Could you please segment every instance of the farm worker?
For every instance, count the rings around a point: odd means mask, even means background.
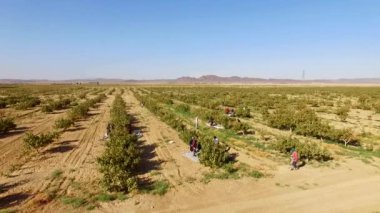
[[[195,128],[198,129],[199,122],[198,115],[195,119]]]
[[[112,127],[110,123],[108,123],[106,128],[106,132],[104,136],[104,139],[108,139],[111,132]]]
[[[200,147],[197,140],[196,141],[195,137],[192,137],[192,141],[191,139],[190,143],[191,141],[190,150],[191,151],[193,152],[193,156],[196,156],[196,154],[199,150]]]
[[[230,109],[227,107],[225,110],[225,114],[229,114],[230,113]]]
[[[219,141],[218,137],[214,136],[213,139],[214,144],[216,145],[220,142]]]
[[[194,142],[196,140],[194,136],[192,136],[189,142],[190,151],[192,151],[192,145]]]
[[[297,165],[298,159],[299,159],[298,154],[295,148],[292,148],[291,153],[291,170],[297,169]]]
[[[216,124],[213,117],[210,117],[209,119],[209,123],[211,127],[216,125]]]

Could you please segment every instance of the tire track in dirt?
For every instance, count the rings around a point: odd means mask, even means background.
[[[79,129],[64,132],[59,140],[51,144],[43,149],[43,153],[34,157],[28,162],[22,166],[20,170],[13,173],[14,177],[7,178],[1,176],[0,183],[16,183],[25,182],[25,184],[15,187],[7,191],[5,195],[19,193],[28,193],[29,197],[18,207],[28,206],[33,204],[34,197],[40,193],[45,191],[53,186],[58,188],[61,191],[65,192],[73,180],[89,181],[90,182],[100,177],[96,165],[96,158],[103,152],[104,144],[100,140],[107,124],[109,117],[109,107],[113,99],[113,95],[112,98],[107,98],[105,103],[100,104],[99,108],[91,111],[93,115],[86,120],[79,122]],[[55,211],[54,207],[57,206],[64,209],[59,201],[53,201],[43,209],[48,209],[46,212]],[[58,180],[51,177],[53,171],[58,170],[62,171],[62,175]],[[38,129],[43,129],[43,127],[52,123],[47,123],[43,125]],[[69,147],[67,150],[60,148]],[[51,210],[49,206],[51,204],[53,207]]]
[[[23,150],[23,145],[22,140],[24,136],[25,132],[21,132],[14,135],[7,137],[2,138],[0,141],[0,150],[2,150],[2,153],[0,157],[0,172],[4,172],[8,170],[11,165],[19,161],[19,157],[24,157],[22,152]],[[56,119],[64,116],[66,114],[62,113],[52,114],[40,114],[30,120],[24,121],[22,125],[17,128],[23,128],[27,131],[37,134],[51,130]]]
[[[179,181],[183,181],[183,176],[190,176],[194,173],[199,174],[198,170],[202,170],[202,166],[198,163],[193,162],[181,155],[187,151],[187,147],[179,137],[177,132],[163,122],[159,120],[150,112],[146,109],[141,107],[138,101],[129,90],[123,97],[129,107],[128,111],[137,119],[138,125],[146,127],[143,130],[143,139],[146,144],[155,146],[154,152],[157,154],[154,160],[162,162],[161,167],[158,171],[175,187]],[[172,140],[175,143],[167,143]]]

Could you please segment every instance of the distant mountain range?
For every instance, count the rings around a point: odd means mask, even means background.
[[[380,78],[366,78],[344,79],[332,79],[310,80],[279,79],[266,79],[260,78],[240,77],[236,76],[226,77],[222,77],[214,75],[205,75],[198,78],[194,77],[182,77],[175,79],[137,80],[113,79],[100,78],[88,79],[81,79],[59,80],[35,79],[28,80],[12,79],[0,79],[0,84],[35,84],[39,83],[44,84],[61,84],[90,83],[113,84],[111,83],[122,84],[162,84],[166,83],[171,84],[314,84],[318,83],[323,84],[380,84]]]

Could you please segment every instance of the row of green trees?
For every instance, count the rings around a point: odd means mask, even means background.
[[[333,127],[322,121],[322,119],[318,117],[314,110],[307,107],[301,107],[297,109],[289,108],[290,107],[285,107],[276,110],[271,113],[264,114],[264,118],[269,126],[280,129],[293,131],[296,134],[300,135],[316,137],[317,138],[329,140],[340,143],[344,143],[347,147],[348,144],[359,145],[359,142],[355,136],[352,129],[336,129]]]
[[[76,105],[75,99],[71,98],[59,98],[59,100],[48,100],[46,104],[41,107],[41,111],[46,113],[50,113],[56,110],[59,110],[66,109],[73,105]]]
[[[31,108],[32,108],[41,104],[41,102],[40,98],[34,96],[30,96],[20,95],[18,96],[11,96],[0,98],[0,108],[4,108],[8,106],[12,106],[16,109],[21,110],[25,110]]]
[[[195,130],[192,126],[187,125],[185,120],[179,118],[177,114],[171,110],[166,107],[164,107],[165,103],[165,99],[151,98],[154,96],[142,95],[137,91],[135,91],[134,94],[137,99],[141,102],[143,102],[145,107],[146,107],[163,121],[177,131],[179,135],[184,142],[188,142],[193,136],[197,137],[202,147],[201,151],[199,155],[199,159],[202,164],[206,166],[213,167],[220,167],[228,163],[229,157],[228,149],[225,145],[219,144],[214,144],[213,139],[211,136],[204,133],[199,130]],[[180,105],[176,108],[182,112],[189,112],[190,108],[186,105]]]
[[[30,132],[26,133],[26,134],[23,140],[24,142],[24,146],[28,149],[33,149],[37,151],[42,148],[53,142],[54,140],[59,138],[59,137],[66,129],[75,124],[75,122],[79,120],[88,116],[88,112],[90,109],[90,107],[95,107],[96,103],[103,101],[106,97],[103,93],[94,98],[86,101],[72,108],[68,113],[66,118],[61,118],[56,120],[54,126],[55,130],[51,132],[46,133],[34,134]]]
[[[161,96],[163,94],[154,94],[150,93],[149,96],[156,100],[160,100],[160,102],[174,108],[178,112],[184,114],[191,114],[200,118],[204,120],[212,120],[218,124],[222,125],[224,128],[229,129],[246,134],[251,127],[250,125],[246,123],[235,117],[230,117],[225,114],[224,110],[218,108],[215,110],[203,107],[197,108],[190,107],[188,102],[176,104],[171,98]],[[245,107],[238,107],[235,115],[238,115],[240,117],[250,117],[250,110]],[[189,101],[187,98],[185,101]]]
[[[137,136],[133,134],[130,134],[132,120],[131,116],[127,114],[126,104],[120,95],[117,95],[113,103],[110,113],[110,124],[111,128],[110,139],[106,144],[106,149],[102,156],[98,160],[100,167],[100,172],[103,174],[102,183],[108,191],[119,191],[128,192],[137,188],[137,183],[136,170],[140,161],[141,150],[139,149]]]
[[[327,161],[332,159],[331,153],[327,150],[327,149],[316,142],[312,142],[308,141],[304,142],[301,142],[295,138],[283,138],[285,139],[281,139],[276,142],[272,144],[272,148],[273,148],[278,151],[285,154],[291,154],[291,150],[294,148],[296,149],[299,155],[301,160],[306,160]]]

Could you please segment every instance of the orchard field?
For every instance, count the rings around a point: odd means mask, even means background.
[[[380,211],[380,97],[380,87],[348,86],[290,86],[267,85],[263,86],[161,85],[84,85],[0,85],[0,212],[68,212],[238,212],[373,212]],[[197,136],[202,148],[198,156],[199,162],[195,162],[183,155],[189,151],[188,143],[192,136]],[[290,171],[290,150],[295,147],[300,157],[299,170]],[[220,140],[216,145],[213,140],[214,135]]]

